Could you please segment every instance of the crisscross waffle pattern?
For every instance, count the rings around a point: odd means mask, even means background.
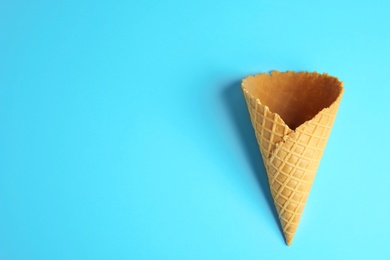
[[[264,162],[268,177],[270,188],[283,230],[287,245],[291,245],[294,236],[307,200],[310,191],[325,147],[335,119],[341,98],[342,92],[334,103],[328,108],[323,109],[313,118],[297,128],[294,132],[283,121],[278,114],[272,112],[257,99],[249,93],[243,85],[244,93],[251,119]]]

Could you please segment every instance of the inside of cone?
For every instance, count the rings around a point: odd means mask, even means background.
[[[342,83],[337,78],[324,74],[302,72],[298,73],[292,72],[288,72],[282,73],[276,72],[271,75],[267,74],[260,74],[253,77],[248,77],[243,86],[250,94],[259,99],[262,104],[268,106],[271,111],[278,114],[289,127],[290,129],[294,130],[305,122],[311,119],[323,109],[329,107],[338,97],[342,90]]]

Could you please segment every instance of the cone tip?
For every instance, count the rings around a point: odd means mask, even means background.
[[[288,246],[291,246],[293,241],[294,235],[295,234],[289,234],[285,232],[284,234],[285,238],[285,241]]]

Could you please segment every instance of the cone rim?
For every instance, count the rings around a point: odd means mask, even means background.
[[[297,72],[292,71],[280,72],[276,70],[273,70],[268,73],[264,72],[259,74],[250,75],[243,79],[241,85],[242,90],[249,95],[251,99],[255,100],[257,104],[265,107],[270,112],[272,116],[274,116],[283,122],[284,125],[287,126],[289,134],[295,133],[299,131],[303,131],[308,125],[311,121],[315,120],[315,118],[319,117],[321,113],[325,112],[333,107],[342,96],[344,91],[344,82],[339,80],[337,77],[332,76],[327,73],[323,73],[303,71]],[[278,113],[274,112],[266,105],[261,102],[260,98],[256,97],[246,88],[245,83],[251,78],[259,77],[264,75],[271,76],[277,75],[283,73],[290,74],[302,74],[300,73],[311,75],[321,75],[334,78],[340,83],[340,91],[335,99],[329,106],[325,107],[316,113],[312,118],[307,120],[294,129],[292,129]]]

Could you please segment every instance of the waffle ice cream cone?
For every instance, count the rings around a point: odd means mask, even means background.
[[[287,245],[291,245],[310,191],[324,150],[335,119],[343,92],[343,83],[336,78],[325,74],[302,72],[298,73],[273,71],[269,74],[261,74],[247,77],[242,83],[242,87],[265,166],[274,203],[278,213]]]

